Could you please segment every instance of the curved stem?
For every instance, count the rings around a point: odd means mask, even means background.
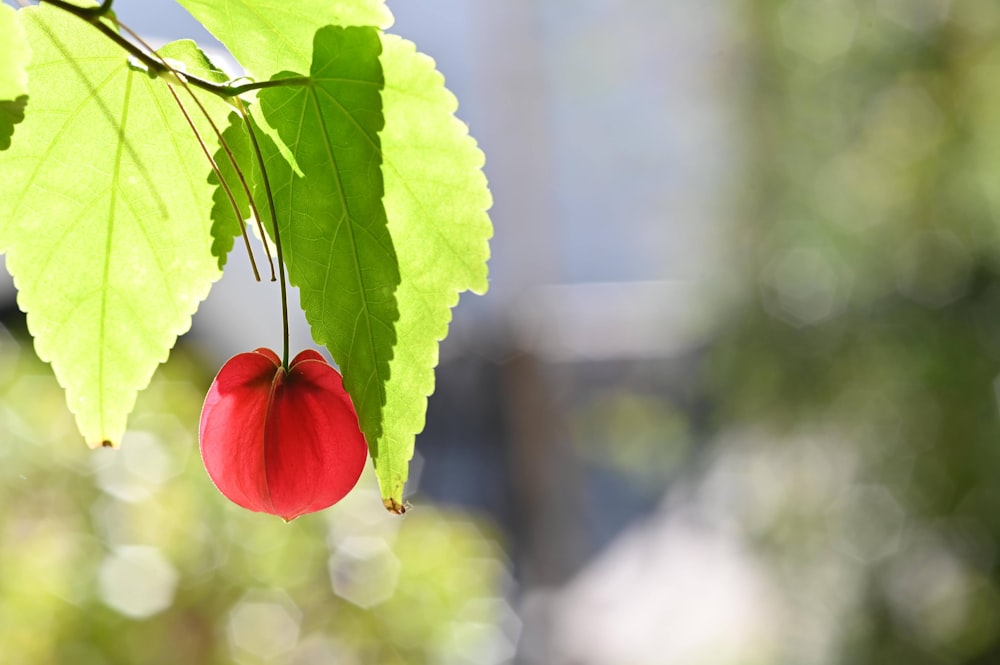
[[[262,153],[250,117],[242,103],[237,96],[236,101],[243,116],[261,173],[272,222],[279,275],[283,330],[283,351],[282,360],[283,366],[287,371],[289,367],[289,330],[286,277],[282,246],[273,196]]]
[[[239,164],[218,127],[207,110],[186,80],[185,76],[173,69],[170,64],[133,30],[115,18],[114,21],[119,28],[124,31],[173,73],[199,109],[216,136],[240,182],[259,230],[266,257],[270,268],[271,281],[276,281],[275,270],[266,235],[252,191]],[[237,219],[256,281],[261,280],[251,248],[246,226],[231,190],[214,159],[205,146],[197,130],[177,96],[172,85],[168,83],[168,87],[188,121],[191,128],[202,147],[232,205],[236,219]]]
[[[175,100],[200,146],[230,203],[236,219],[240,227],[241,233],[252,270],[256,281],[260,282],[261,278],[252,250],[247,232],[245,223],[242,218],[240,210],[233,193],[222,173],[211,152],[206,145],[192,119],[183,105],[172,85],[168,84],[167,87]]]
[[[124,37],[101,19],[111,8],[112,0],[107,0],[99,7],[80,7],[63,0],[39,0],[61,9],[89,23],[139,61],[153,73],[158,75],[170,72],[170,68]],[[307,85],[308,77],[291,77],[283,79],[247,83],[235,86],[215,83],[189,74],[184,74],[185,80],[191,85],[227,99],[255,90],[286,85]]]
[[[113,0],[104,0],[98,7],[82,7],[60,0],[53,0],[50,4],[54,5],[82,17],[96,20],[108,14],[112,8]]]

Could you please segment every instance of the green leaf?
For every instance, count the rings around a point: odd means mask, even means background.
[[[326,344],[342,369],[368,440],[387,507],[399,511],[415,434],[423,429],[428,395],[433,392],[439,341],[446,336],[452,308],[462,290],[485,291],[491,227],[486,211],[492,203],[482,170],[483,155],[454,114],[457,105],[430,59],[417,53],[411,42],[381,35],[384,76],[372,62],[364,72],[352,68],[378,52],[369,45],[372,33],[321,28],[326,25],[387,27],[390,19],[381,2],[347,3],[316,0],[260,10],[245,1],[180,0],[257,78],[301,77],[290,72],[311,72],[309,86],[267,89],[259,93],[264,118],[277,132],[278,145],[263,141],[285,243],[291,279],[301,289],[303,306],[317,342]],[[374,99],[385,80],[380,106]]]
[[[170,42],[157,51],[158,55],[168,60],[171,65],[183,73],[190,74],[215,83],[225,83],[230,79],[229,75],[216,66],[193,40],[184,39]]]
[[[394,325],[399,316],[394,295],[399,283],[399,270],[384,211],[380,148],[382,72],[378,57],[381,47],[378,31],[373,28],[327,26],[316,33],[315,56],[308,86],[291,85],[260,90],[260,110],[290,151],[302,174],[298,175],[270,141],[266,141],[268,175],[273,188],[285,258],[291,283],[300,288],[301,302],[316,341],[327,346],[342,371],[377,467],[383,452],[375,445],[382,433],[384,413],[393,407],[386,403],[386,385],[389,380],[388,365],[397,341]],[[276,78],[302,76],[288,72]]]
[[[0,100],[0,151],[6,150],[10,147],[15,126],[23,121],[25,116],[25,111],[29,97],[26,95],[20,95],[15,98],[7,100]]]
[[[262,113],[288,147],[303,174],[300,178],[270,145],[268,161],[292,282],[301,288],[302,303],[316,340],[327,345],[343,372],[371,449],[385,504],[394,511],[402,511],[402,493],[416,433],[423,429],[428,396],[433,392],[439,341],[446,336],[452,308],[463,290],[485,291],[491,227],[486,211],[492,202],[482,171],[483,155],[455,115],[456,103],[430,59],[416,52],[412,43],[367,28],[328,28],[317,31],[309,86],[270,88],[259,93]],[[286,72],[277,78],[300,76]]]
[[[225,141],[225,148],[221,145],[212,157],[226,186],[221,186],[219,177],[212,168],[208,177],[209,184],[218,185],[213,191],[212,224],[212,254],[217,257],[220,270],[224,267],[228,254],[232,249],[235,237],[241,234],[240,222],[248,218],[251,210],[248,200],[247,189],[252,189],[256,180],[257,166],[242,117],[233,110],[225,118],[219,113],[212,113],[212,140],[217,139],[216,131],[222,136],[220,143]],[[226,83],[231,78],[213,63],[203,51],[192,40],[178,40],[167,44],[157,52],[179,71],[216,83]],[[248,186],[244,187],[234,164],[241,165],[242,176]],[[213,99],[212,108],[219,108],[219,102]]]
[[[392,17],[383,0],[298,0],[291,2],[280,0],[178,0],[178,2],[228,48],[235,59],[253,76],[260,80],[266,80],[279,71],[308,71],[311,65],[313,38],[318,29],[327,25],[346,26],[367,26],[386,28],[392,23]]]
[[[385,127],[381,134],[386,213],[398,260],[401,284],[396,294],[399,311],[396,333],[400,342],[389,365],[390,381],[386,384],[387,418],[377,447],[388,452],[376,468],[384,500],[400,503],[415,434],[424,428],[427,398],[434,390],[434,369],[438,363],[438,342],[446,337],[452,312],[461,291],[469,290],[480,295],[488,290],[487,265],[492,227],[487,211],[493,203],[483,171],[484,155],[469,135],[467,126],[455,117],[457,99],[446,89],[444,79],[428,56],[417,52],[413,43],[393,35],[383,35],[381,60],[384,74],[383,107]]]
[[[30,59],[30,50],[16,12],[12,7],[0,3],[0,34],[4,38],[0,42],[0,99],[13,99],[22,94],[27,93],[27,76],[26,67]]]
[[[89,445],[119,444],[138,390],[146,386],[157,365],[165,360],[178,335],[188,330],[192,314],[220,273],[212,253],[208,207],[211,188],[205,177],[207,161],[165,83],[131,67],[121,49],[80,20],[46,5],[19,10],[34,53],[28,70],[32,81],[32,108],[12,148],[0,157],[0,179],[8,193],[0,198],[0,244],[18,289],[18,304],[26,313],[38,356],[50,362]]]
[[[218,186],[213,190],[212,225],[212,253],[218,260],[218,265],[221,270],[234,243],[234,237],[241,234],[239,221],[246,218],[250,210],[245,193],[232,162],[249,165],[245,169],[252,171],[255,165],[244,124],[238,113],[232,111],[226,116],[214,112],[210,128],[212,135],[208,137],[215,144],[225,140],[228,152],[220,145],[212,158],[228,188]],[[192,40],[178,40],[165,45],[156,52],[178,71],[216,83],[226,83],[231,78],[213,63],[203,51]],[[219,177],[209,163],[208,182],[213,185],[220,185]],[[247,178],[248,186],[253,187],[252,173]],[[212,107],[217,108],[219,103],[213,99]],[[221,141],[217,141],[216,131],[222,136]]]
[[[240,221],[250,219],[251,209],[246,190],[242,184],[233,162],[239,166],[245,180],[252,193],[259,181],[257,164],[243,119],[238,113],[232,112],[229,117],[229,122],[223,132],[223,139],[228,147],[229,153],[220,147],[213,157],[228,188],[228,194],[222,186],[217,187],[213,194],[213,206],[211,211],[213,244],[211,253],[218,258],[220,269],[225,265],[228,253],[232,250],[235,237],[241,235]],[[220,180],[213,172],[209,177],[210,183],[218,185]],[[255,202],[259,195],[254,193]],[[234,200],[236,204],[235,210],[233,204]]]
[[[16,12],[12,7],[0,3],[0,151],[9,148],[15,125],[23,121],[25,108],[28,100],[28,80],[26,67],[32,55]]]

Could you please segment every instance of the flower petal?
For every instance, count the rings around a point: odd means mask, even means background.
[[[199,434],[201,453],[208,474],[220,492],[235,503],[250,510],[273,512],[265,472],[264,447],[264,428],[274,385],[284,373],[276,356],[272,353],[239,353],[224,364],[211,386],[203,406]]]
[[[343,386],[342,377],[318,352],[302,351],[293,361],[285,381],[276,390],[266,429],[266,456],[267,482],[276,513],[289,521],[302,514],[323,509],[337,502],[355,486],[367,460],[367,446],[350,399]]]
[[[232,357],[220,370],[209,391],[202,410],[199,442],[205,467],[219,491],[235,503],[250,510],[275,514],[287,520],[328,507],[341,499],[355,486],[367,458],[368,448],[340,374],[315,350],[305,350],[295,357],[286,373],[276,353],[264,348]]]

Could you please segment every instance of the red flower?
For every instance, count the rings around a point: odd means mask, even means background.
[[[264,348],[232,357],[220,370],[210,388],[202,410],[200,425],[200,448],[205,467],[216,486],[226,497],[246,509],[278,515],[288,521],[301,515],[329,507],[345,496],[355,486],[367,459],[367,446],[351,401],[343,387],[342,378],[315,350],[304,350],[295,357],[286,373],[276,353]]]

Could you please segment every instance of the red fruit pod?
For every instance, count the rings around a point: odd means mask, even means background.
[[[201,455],[208,474],[221,493],[235,503],[249,510],[277,515],[288,521],[301,515],[329,507],[345,496],[355,485],[367,459],[367,445],[358,424],[357,416],[340,374],[315,350],[304,350],[293,359],[286,373],[276,353],[264,348],[236,355],[224,364],[212,384],[203,405],[199,434]]]

